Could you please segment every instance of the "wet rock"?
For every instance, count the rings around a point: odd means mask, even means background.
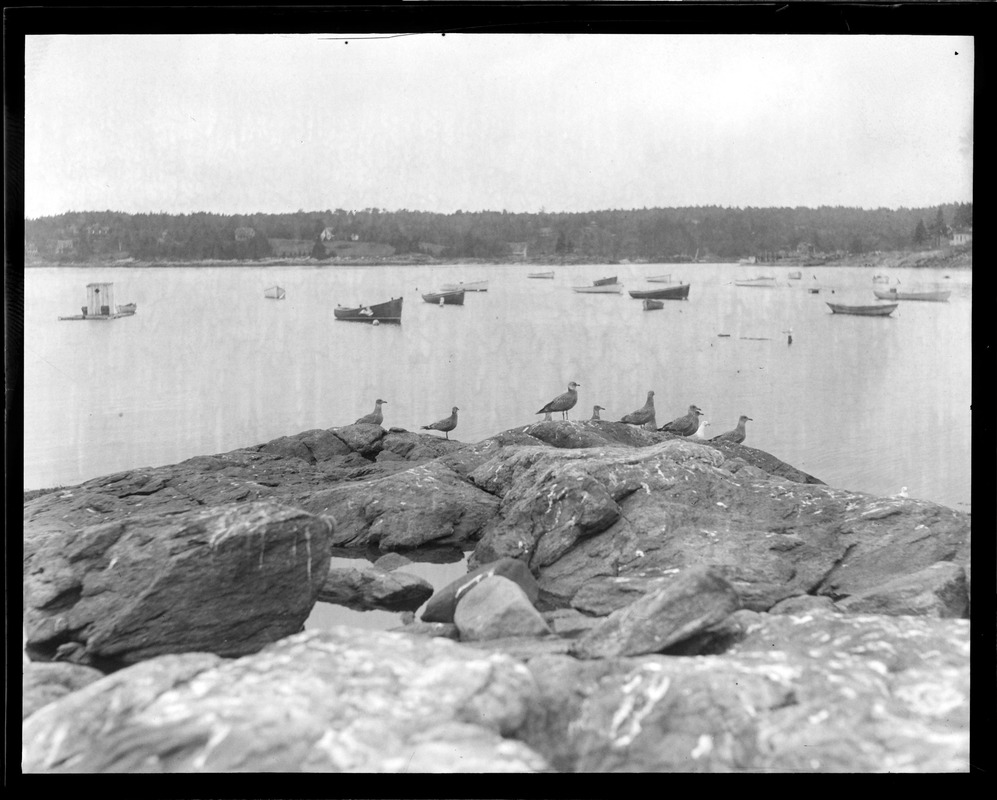
[[[591,630],[601,624],[603,619],[597,616],[590,616],[574,609],[557,609],[543,614],[544,618],[551,629],[558,636],[568,638],[575,638]]]
[[[639,577],[632,574],[618,577],[597,577],[581,586],[571,599],[571,607],[587,614],[603,617],[619,609],[627,606],[646,595],[661,589],[669,583],[671,576]]]
[[[374,562],[374,567],[387,573],[413,563],[412,560],[398,553],[386,553]]]
[[[459,597],[454,615],[454,621],[458,628],[462,641],[486,640],[517,636],[541,636],[551,634],[550,628],[520,586],[508,579],[499,575],[491,575],[478,582]]]
[[[798,595],[778,602],[768,612],[774,614],[805,614],[812,611],[827,612],[833,612],[838,610],[834,602],[829,598],[824,596]]]
[[[468,545],[480,537],[480,531],[497,507],[496,499],[479,490],[435,460],[379,479],[345,483],[314,493],[298,504],[304,510],[319,514],[330,514],[338,521],[334,545],[348,547],[376,547],[383,551],[411,549],[431,544]]]
[[[101,671],[83,665],[67,663],[28,663],[23,666],[22,697],[22,719],[26,718],[42,707],[84,687],[104,677]]]
[[[950,562],[939,562],[912,574],[897,577],[879,587],[850,596],[837,602],[836,607],[842,612],[926,616],[959,618],[968,616],[968,601],[967,584],[963,568]]]
[[[34,660],[48,660],[68,654],[83,663],[131,663],[165,653],[203,651],[232,656],[255,652],[265,645],[300,630],[313,605],[329,567],[331,521],[275,504],[263,502],[224,506],[179,514],[140,516],[54,535],[25,529],[24,597],[28,652]]]
[[[711,567],[694,567],[680,574],[662,588],[613,613],[600,625],[576,641],[571,650],[572,654],[580,658],[601,658],[659,652],[688,638],[721,621],[738,608],[740,603],[735,590]]]
[[[547,769],[546,761],[514,737],[525,729],[538,704],[536,681],[522,664],[502,655],[475,651],[447,641],[338,627],[323,633],[307,632],[282,640],[257,654],[225,662],[208,655],[165,656],[122,670],[38,711],[24,723],[22,768],[26,772],[382,772],[521,772]]]
[[[364,561],[359,567],[331,567],[319,593],[318,601],[338,604],[359,611],[376,610],[401,611],[417,609],[433,595],[433,587],[428,581],[420,577],[402,572],[386,572]]]
[[[417,620],[411,620],[400,626],[388,630],[392,632],[403,633],[418,636],[446,638],[456,641],[460,640],[460,633],[455,623],[429,622]]]
[[[537,582],[524,562],[513,558],[504,558],[479,567],[437,591],[429,601],[421,616],[422,620],[429,622],[452,622],[458,602],[464,594],[484,579],[491,576],[502,576],[516,583],[525,593],[531,604],[536,604],[539,592]]]

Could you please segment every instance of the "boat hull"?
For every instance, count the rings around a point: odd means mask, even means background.
[[[673,283],[670,273],[665,275],[662,275],[647,277],[646,280],[653,283]]]
[[[690,284],[681,284],[681,285],[665,288],[645,290],[633,290],[629,291],[630,296],[635,299],[674,300],[681,300],[688,299]]]
[[[488,291],[488,280],[483,281],[469,282],[462,282],[455,284],[444,284],[440,290],[446,292],[451,291],[482,292]]]
[[[284,289],[278,286],[274,286],[265,290],[264,295],[265,299],[274,299],[276,300],[285,299],[286,293]]]
[[[757,278],[738,281],[734,281],[736,286],[747,287],[768,288],[772,288],[776,287],[776,279],[767,277],[763,278]]]
[[[827,303],[833,313],[863,316],[889,316],[896,309],[898,304],[877,305],[865,306],[855,306]]]
[[[648,299],[643,299],[643,306],[644,310],[653,310],[662,309],[664,306],[664,300]]]
[[[402,304],[403,298],[399,297],[386,302],[369,306],[362,306],[353,308],[349,307],[337,306],[334,310],[335,319],[346,321],[397,323],[401,323]]]
[[[886,291],[874,290],[874,293],[877,299],[890,300],[906,300],[940,302],[946,302],[951,295],[951,291],[917,292],[900,292],[893,290]]]
[[[529,273],[527,277],[534,279],[554,279],[554,272],[546,272],[544,273]]]
[[[573,291],[578,293],[597,294],[618,294],[622,293],[622,286],[610,284],[608,285],[602,285],[579,287],[572,287]]]
[[[465,290],[457,291],[432,293],[422,294],[424,301],[432,304],[453,305],[463,305],[464,302]]]
[[[600,286],[613,285],[617,284],[617,276],[613,276],[593,281],[593,286]]]

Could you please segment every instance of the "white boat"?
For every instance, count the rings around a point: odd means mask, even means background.
[[[753,287],[772,288],[776,286],[776,278],[771,276],[760,276],[754,278],[735,281],[735,285],[745,287]]]
[[[286,291],[281,287],[275,285],[264,290],[264,297],[267,299],[277,299],[275,300],[285,299]]]
[[[738,263],[741,264],[756,264],[756,257],[754,256],[744,258],[740,259]]]
[[[621,284],[605,284],[601,285],[583,286],[572,287],[573,291],[580,293],[596,293],[600,294],[613,293],[619,294],[623,292],[623,288]]]
[[[446,284],[442,284],[441,291],[458,291],[462,290],[468,292],[484,292],[488,291],[488,280],[464,282]]]
[[[801,271],[797,271],[789,273],[788,278],[791,280],[802,280],[802,275]]]
[[[672,278],[670,273],[668,274],[660,275],[648,277],[645,279],[649,282],[660,283],[673,283]]]
[[[529,273],[527,277],[537,279],[554,279],[554,271],[549,272]]]

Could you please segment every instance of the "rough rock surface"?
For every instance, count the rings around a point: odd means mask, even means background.
[[[25,623],[28,653],[36,660],[66,659],[83,663],[117,662],[130,663],[164,653],[207,651],[229,656],[248,654],[301,629],[314,603],[329,566],[330,522],[299,510],[264,502],[229,505],[192,512],[127,517],[123,520],[59,533],[26,531],[24,575]]]
[[[520,586],[508,579],[499,575],[492,575],[477,583],[461,596],[457,604],[454,619],[462,640],[487,640],[513,636],[540,636],[551,634],[550,628]]]
[[[362,562],[356,567],[331,567],[318,594],[318,601],[337,604],[359,611],[380,609],[390,611],[414,611],[433,595],[433,587],[428,581],[418,576],[399,571],[386,572],[367,562]]]
[[[525,737],[558,771],[699,772],[967,772],[969,761],[969,627],[967,621],[831,614],[773,616],[744,611],[737,614],[752,618],[741,643],[722,656],[680,658],[657,655],[582,661],[563,656],[540,656],[527,662],[539,685],[546,714]]]
[[[40,708],[88,685],[105,676],[102,672],[94,668],[72,663],[30,663],[23,665],[22,704],[22,719],[29,716]]]
[[[660,652],[722,621],[739,608],[740,602],[735,590],[713,568],[701,566],[688,569],[660,588],[642,597],[626,607],[612,613],[604,622],[581,637],[572,647],[571,653],[580,658],[602,658],[639,655]]]
[[[538,600],[539,590],[536,580],[524,562],[513,558],[503,558],[477,568],[459,579],[451,582],[437,591],[428,602],[421,616],[422,620],[428,622],[452,622],[458,602],[464,594],[480,582],[491,576],[502,576],[516,583],[523,591],[532,605]]]
[[[512,772],[546,770],[545,760],[514,737],[526,727],[539,699],[535,681],[525,666],[506,656],[472,650],[444,640],[342,628],[322,633],[308,632],[288,638],[254,655],[227,662],[210,655],[165,656],[122,670],[36,712],[23,723],[23,768],[25,772],[213,772],[236,771],[289,772]]]
[[[838,609],[850,613],[866,613],[904,615],[923,615],[960,618],[967,616],[968,608],[968,597],[965,573],[961,566],[943,560],[912,574],[903,575],[886,582],[882,586],[852,595],[840,601],[837,605]]]

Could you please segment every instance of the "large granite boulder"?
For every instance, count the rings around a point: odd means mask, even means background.
[[[27,651],[34,660],[62,659],[108,666],[131,663],[166,653],[208,651],[231,657],[251,653],[302,628],[328,571],[333,521],[265,501],[222,506],[181,513],[126,517],[120,521],[60,532],[25,530],[24,597]]]
[[[963,772],[969,769],[969,621],[818,613],[799,617],[740,611],[733,616],[742,617],[742,641],[725,654],[687,658],[657,655],[580,661],[561,655],[539,655],[527,662],[540,688],[544,713],[524,739],[562,772]]]
[[[480,535],[481,529],[494,513],[498,503],[495,498],[466,481],[437,461],[431,461],[379,479],[342,483],[301,500],[298,506],[313,513],[332,515],[337,521],[337,532],[333,543],[338,546],[360,548],[376,547],[383,551],[411,549],[428,545],[470,546]]]
[[[546,770],[546,761],[517,739],[537,710],[538,691],[529,670],[507,656],[467,649],[449,641],[339,627],[324,633],[306,632],[283,640],[254,655],[227,661],[206,653],[164,656],[121,670],[39,710],[24,722],[22,770],[29,773],[106,772],[523,772]]]
[[[489,640],[513,636],[544,636],[552,633],[547,623],[533,605],[522,588],[514,582],[499,575],[493,575],[472,586],[460,599],[455,610],[454,619],[462,641]]]

